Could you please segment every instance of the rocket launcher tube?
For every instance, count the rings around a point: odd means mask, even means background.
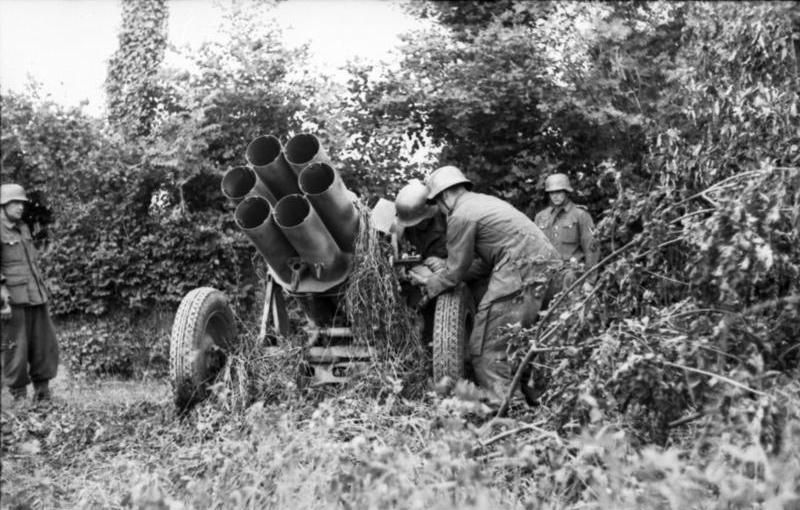
[[[352,253],[358,232],[359,222],[358,214],[353,199],[353,194],[345,186],[337,171],[326,163],[312,163],[304,168],[299,175],[300,188],[331,234],[339,247],[345,252]]]
[[[350,269],[348,261],[344,254],[311,205],[307,198],[299,194],[283,197],[277,204],[274,211],[274,218],[276,223],[300,257],[300,262],[293,267],[292,287],[297,288],[296,283],[309,276],[320,282],[341,282],[346,276]]]
[[[223,176],[221,183],[221,192],[228,198],[236,201],[244,199],[247,195],[257,195],[267,199],[271,206],[278,202],[265,185],[257,177],[255,173],[251,168],[244,166],[238,166],[229,169]]]
[[[248,144],[246,151],[246,158],[258,177],[266,186],[274,197],[279,200],[285,196],[300,193],[297,181],[297,177],[288,164],[281,149],[280,141],[271,135],[257,137]]]
[[[289,242],[286,237],[275,223],[273,215],[274,211],[266,199],[259,196],[250,196],[243,199],[237,206],[234,214],[236,223],[255,246],[279,281],[284,285],[291,281],[292,274],[291,263],[298,257],[298,253]]]
[[[301,133],[291,138],[285,147],[284,151],[286,160],[296,174],[300,174],[307,165],[318,162],[328,162],[328,158],[317,137],[311,134]]]

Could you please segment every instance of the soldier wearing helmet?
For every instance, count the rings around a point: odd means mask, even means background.
[[[445,270],[429,277],[424,283],[428,295],[432,297],[461,283],[478,260],[490,268],[488,287],[479,302],[469,343],[469,351],[477,383],[486,389],[491,400],[498,402],[506,395],[513,376],[507,355],[508,339],[500,335],[500,328],[508,324],[518,323],[527,327],[537,319],[538,313],[552,292],[556,274],[561,264],[559,254],[541,230],[523,213],[499,198],[471,191],[472,182],[455,166],[445,166],[434,171],[427,180],[428,196],[447,217],[447,257]]]
[[[34,401],[50,399],[49,380],[55,377],[58,364],[58,348],[53,324],[47,307],[48,293],[37,260],[37,255],[29,229],[22,219],[25,204],[29,202],[23,187],[17,184],[1,184],[0,189],[0,240],[2,247],[0,274],[0,293],[2,300],[2,377],[3,385],[8,386],[15,400],[26,397],[28,384],[34,383]]]
[[[443,270],[446,257],[446,219],[438,210],[436,206],[427,203],[428,189],[419,179],[413,179],[398,192],[395,201],[396,215],[393,230],[399,244],[408,250],[409,246],[423,261],[406,270],[411,282],[429,277],[434,272]],[[435,304],[424,296],[420,288],[407,281],[402,281],[403,291],[409,305],[418,310],[423,320],[421,334],[424,341],[430,341],[433,333],[433,319],[435,311]]]
[[[440,269],[447,255],[446,248],[446,220],[435,205],[427,203],[428,190],[424,183],[417,179],[413,179],[398,192],[395,201],[396,214],[395,225],[395,230],[399,238],[403,238],[412,244],[418,254],[426,260],[426,264],[435,266],[432,270]]]
[[[579,267],[588,268],[596,264],[598,260],[598,252],[594,238],[594,224],[591,217],[584,207],[573,203],[567,194],[573,191],[568,176],[562,173],[557,173],[547,177],[545,184],[545,190],[549,197],[550,205],[535,216],[535,222],[545,233],[552,243],[558,250],[563,260],[571,262]],[[564,284],[569,285],[576,275],[572,272],[572,276],[568,276]]]

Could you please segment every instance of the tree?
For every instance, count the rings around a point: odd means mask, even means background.
[[[387,135],[398,141],[410,136],[418,144],[430,143],[441,148],[438,164],[452,163],[465,170],[478,189],[498,194],[521,208],[530,207],[543,197],[542,187],[545,176],[558,170],[570,173],[580,195],[590,200],[595,214],[606,207],[614,189],[603,191],[596,184],[608,161],[640,159],[642,134],[607,114],[609,101],[599,100],[577,88],[573,80],[583,77],[591,62],[588,50],[593,40],[579,37],[574,27],[586,23],[609,8],[592,4],[566,4],[510,1],[488,4],[451,2],[414,4],[414,9],[435,14],[444,24],[407,36],[400,71],[388,72],[380,81],[372,80],[362,92],[363,109],[371,112],[382,144],[387,145]]]
[[[553,322],[564,329],[545,347],[568,346],[577,350],[536,362],[558,368],[542,375],[553,382],[541,401],[554,406],[557,399],[564,423],[588,412],[580,395],[591,395],[608,412],[621,413],[636,434],[648,440],[665,441],[673,424],[690,409],[722,410],[720,428],[734,415],[757,426],[761,436],[734,439],[743,446],[759,440],[765,448],[779,448],[782,411],[767,394],[774,383],[766,374],[791,374],[798,364],[797,324],[800,319],[800,192],[800,141],[797,130],[800,99],[797,68],[798,10],[795,3],[668,3],[663,10],[616,6],[600,22],[606,25],[591,54],[593,63],[586,86],[611,99],[611,117],[641,128],[644,147],[636,169],[608,168],[620,190],[597,228],[607,252],[615,250],[592,295],[575,302]],[[714,385],[708,374],[719,374],[728,379],[725,385]],[[535,334],[529,341],[543,348]]]
[[[169,203],[187,211],[212,211],[219,213],[229,207],[219,190],[219,182],[223,172],[232,166],[245,164],[245,153],[248,142],[260,135],[273,134],[286,141],[289,135],[300,130],[302,126],[301,114],[319,91],[315,79],[298,71],[304,69],[306,53],[304,48],[289,50],[283,45],[277,23],[271,17],[272,2],[260,3],[233,2],[224,12],[219,37],[195,50],[187,48],[178,50],[181,57],[191,63],[188,69],[164,69],[159,76],[163,93],[162,106],[153,122],[153,129],[143,150],[142,164],[163,173],[163,191],[170,196]]]
[[[168,11],[165,0],[127,0],[122,2],[122,25],[119,35],[119,47],[110,59],[106,87],[109,121],[126,137],[136,137],[148,134],[162,96],[162,91],[157,79],[157,74],[164,58],[166,48]]]

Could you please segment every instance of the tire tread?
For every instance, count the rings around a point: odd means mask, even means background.
[[[222,292],[212,287],[201,287],[192,290],[184,296],[175,315],[170,340],[170,378],[172,385],[175,404],[181,410],[186,409],[205,397],[206,389],[195,364],[196,347],[204,331],[206,320],[218,307],[233,328],[235,324],[232,312],[227,300]]]
[[[467,288],[463,285],[438,297],[435,308],[433,330],[433,371],[434,381],[437,382],[444,377],[448,377],[454,380],[464,378],[466,374],[466,346],[468,339],[467,321],[469,314],[474,313],[471,304],[471,296]]]

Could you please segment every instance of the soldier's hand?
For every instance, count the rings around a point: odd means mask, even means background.
[[[0,319],[4,321],[10,320],[12,313],[10,302],[10,294],[6,286],[4,284],[0,288]]]
[[[408,271],[408,275],[411,281],[415,284],[420,286],[424,288],[428,278],[422,275],[416,271]]]
[[[3,321],[11,319],[10,294],[6,286],[2,285],[0,288],[0,317]]]
[[[446,269],[446,261],[440,257],[430,256],[425,259],[423,263],[433,272],[438,272]]]

